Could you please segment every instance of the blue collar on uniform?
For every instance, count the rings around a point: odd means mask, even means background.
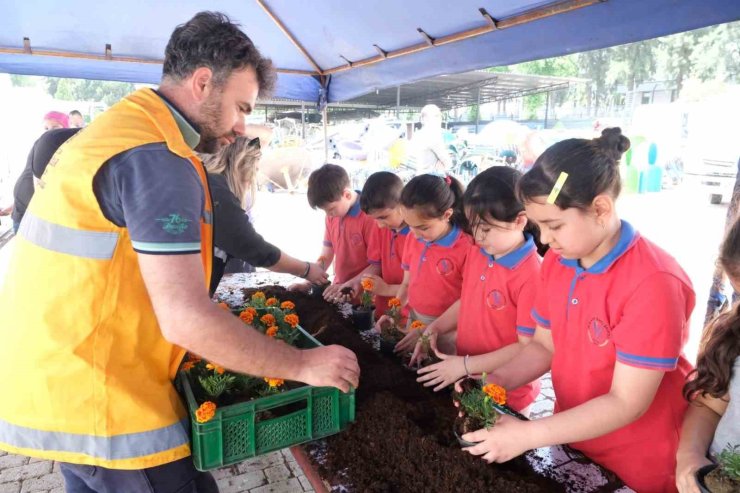
[[[395,233],[402,236],[405,236],[409,234],[410,230],[409,226],[406,226],[399,230],[394,230]]]
[[[432,245],[436,245],[447,248],[453,246],[458,237],[460,233],[460,229],[454,224],[452,228],[446,235],[439,239],[431,242],[424,241],[423,239],[417,238],[417,240],[423,243],[428,247]]]
[[[361,210],[360,203],[360,192],[356,190],[357,196],[356,200],[353,204],[348,211],[347,215],[351,217],[356,217],[360,214]]]
[[[508,269],[513,269],[519,265],[524,259],[530,255],[532,251],[536,250],[536,246],[532,235],[528,233],[524,233],[525,238],[525,242],[522,246],[498,259],[496,259],[482,248],[480,248],[481,253],[489,259],[489,263],[496,263]]]
[[[567,259],[561,258],[560,262],[564,265],[593,274],[600,274],[606,272],[620,257],[626,253],[633,244],[638,235],[632,225],[625,221],[621,221],[621,227],[619,240],[613,248],[603,257],[588,269],[582,269],[578,259]]]

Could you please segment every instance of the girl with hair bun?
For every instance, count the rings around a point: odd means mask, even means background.
[[[551,146],[537,160],[532,170],[521,178],[517,186],[517,195],[524,204],[528,219],[539,225],[541,242],[550,246],[542,264],[532,316],[537,326],[532,340],[510,362],[488,374],[488,380],[512,390],[551,371],[556,403],[554,416],[526,422],[504,416],[493,429],[475,431],[462,437],[466,440],[480,443],[465,450],[488,461],[504,462],[532,448],[567,443],[616,473],[628,486],[642,493],[675,492],[675,458],[682,421],[687,405],[681,391],[692,365],[681,355],[695,298],[689,278],[673,258],[619,218],[615,206],[620,190],[619,160],[630,144],[618,128],[609,128],[594,140],[570,139]]]

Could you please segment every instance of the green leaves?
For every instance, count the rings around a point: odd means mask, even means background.
[[[736,481],[740,481],[740,445],[733,445],[727,444],[726,448],[718,454],[717,458],[719,466],[727,477],[735,480]]]

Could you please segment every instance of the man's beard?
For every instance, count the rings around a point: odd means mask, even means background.
[[[222,144],[219,140],[223,135],[219,130],[219,123],[222,119],[221,101],[222,93],[219,91],[211,94],[211,96],[203,103],[201,111],[201,119],[198,123],[200,127],[200,140],[195,150],[201,153],[211,154],[217,152]]]

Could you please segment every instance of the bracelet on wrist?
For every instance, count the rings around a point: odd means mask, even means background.
[[[464,367],[466,374],[467,377],[470,377],[470,373],[468,367],[469,354],[466,354],[464,357],[463,364],[464,362]]]
[[[306,264],[306,268],[304,272],[301,276],[301,277],[305,279],[308,275],[310,272],[310,264],[309,262],[305,262]]]

